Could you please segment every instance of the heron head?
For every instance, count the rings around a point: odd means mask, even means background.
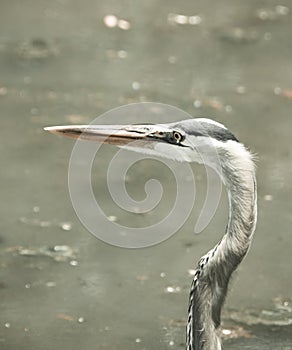
[[[213,167],[218,166],[218,160],[222,152],[235,144],[241,145],[236,138],[225,126],[210,119],[200,118],[195,119],[190,119],[172,123],[164,124],[143,124],[121,125],[83,125],[61,126],[47,127],[46,130],[59,135],[86,140],[115,145],[119,147],[142,153],[170,159],[180,161],[204,163]]]

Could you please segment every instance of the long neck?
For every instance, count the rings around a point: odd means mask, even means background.
[[[220,324],[221,311],[227,292],[228,285],[231,275],[238,266],[248,251],[256,223],[257,212],[256,199],[256,183],[253,163],[250,154],[244,149],[246,157],[238,162],[238,157],[234,156],[232,161],[223,165],[223,181],[227,188],[229,199],[229,219],[225,234],[220,242],[204,256],[200,260],[196,270],[190,293],[189,308],[187,327],[187,350],[220,350],[221,346],[218,328]]]

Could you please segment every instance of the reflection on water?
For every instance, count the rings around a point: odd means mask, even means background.
[[[1,154],[1,230],[0,235],[2,272],[0,286],[2,304],[0,330],[1,349],[111,349],[159,349],[184,348],[184,331],[189,287],[195,262],[220,239],[227,221],[226,194],[213,221],[201,235],[193,236],[191,232],[205,196],[205,170],[197,165],[193,167],[196,179],[197,195],[192,217],[176,235],[159,246],[141,250],[125,250],[109,246],[95,239],[81,226],[72,208],[67,188],[68,161],[73,144],[70,140],[57,139],[43,133],[42,126],[73,123],[85,124],[108,109],[127,103],[145,101],[163,102],[180,107],[196,117],[209,116],[225,124],[258,155],[259,222],[252,248],[233,281],[224,313],[222,330],[226,349],[292,349],[291,302],[291,225],[292,215],[291,119],[292,79],[291,4],[287,1],[229,1],[169,1],[164,4],[151,1],[130,2],[57,0],[48,2],[30,0],[2,3],[0,14],[0,79],[1,143],[3,150]],[[115,151],[109,146],[96,161],[93,180],[104,208],[113,221],[118,217],[134,226],[159,218],[164,209],[150,217],[126,213],[114,207],[105,188],[103,169]],[[143,198],[141,175],[157,169],[148,163],[143,165],[143,170],[133,169],[128,189],[135,198]],[[166,184],[166,201],[174,195],[171,175],[157,168],[162,183]],[[137,122],[145,121],[146,116],[137,115]]]

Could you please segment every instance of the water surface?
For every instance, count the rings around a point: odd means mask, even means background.
[[[203,233],[196,236],[192,233],[194,224],[202,206],[206,190],[205,169],[194,165],[197,189],[197,200],[191,217],[176,235],[162,244],[142,250],[128,250],[110,246],[96,239],[81,225],[72,208],[67,187],[67,171],[73,141],[57,138],[43,132],[42,127],[48,125],[86,123],[110,109],[130,102],[153,101],[174,105],[197,117],[208,116],[228,126],[258,157],[259,222],[253,244],[248,256],[233,279],[223,316],[226,349],[292,349],[291,279],[292,163],[291,145],[292,67],[291,2],[249,0],[245,1],[166,1],[81,1],[63,0],[47,2],[30,0],[1,3],[0,20],[0,47],[1,179],[1,309],[0,336],[1,349],[80,349],[159,349],[184,348],[184,332],[189,286],[192,278],[189,273],[199,258],[219,240],[224,231],[228,213],[225,192],[214,219]],[[105,147],[94,165],[93,178],[95,189],[107,215],[115,216],[122,222],[138,226],[160,218],[174,196],[173,176],[160,164],[146,163],[131,170],[129,192],[138,199],[144,196],[143,183],[156,174],[165,187],[166,200],[153,217],[130,215],[115,207],[105,187],[105,168],[115,151],[112,147]],[[123,20],[121,27],[110,28],[103,20],[107,14]],[[137,115],[137,122],[145,121],[145,116]]]

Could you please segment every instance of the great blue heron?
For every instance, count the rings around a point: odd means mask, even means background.
[[[225,235],[217,245],[201,258],[196,269],[190,291],[186,338],[186,350],[221,350],[219,331],[221,311],[227,292],[228,284],[231,276],[248,251],[255,228],[257,216],[257,197],[255,173],[255,167],[250,153],[225,126],[209,119],[200,118],[181,121],[173,123],[156,125],[115,125],[65,126],[49,127],[45,129],[56,134],[111,144],[141,152],[160,156],[180,161],[199,162],[214,168],[219,174],[228,191],[229,203],[229,217]],[[214,149],[218,158],[214,157]]]

